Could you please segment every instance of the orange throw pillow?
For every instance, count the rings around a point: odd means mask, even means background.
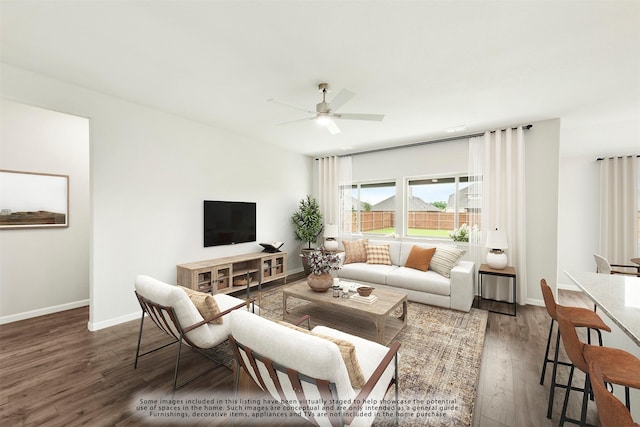
[[[411,268],[423,271],[427,271],[432,258],[437,248],[422,248],[414,245],[405,264],[405,267]]]

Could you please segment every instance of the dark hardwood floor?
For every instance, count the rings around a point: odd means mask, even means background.
[[[175,359],[175,347],[171,346],[141,359],[137,370],[133,369],[139,324],[137,320],[94,332],[87,331],[88,308],[85,307],[0,326],[0,426],[65,426],[80,425],[103,426],[125,426],[144,425],[143,421],[134,415],[139,396],[149,396],[161,390],[170,395]],[[525,306],[518,308],[517,318],[491,313],[489,316],[473,426],[557,426],[564,392],[558,390],[552,421],[546,418],[550,368],[544,386],[538,384],[550,319],[543,307]],[[217,392],[227,394],[232,392],[233,373],[229,368],[222,366],[186,386],[182,390]],[[189,350],[183,356],[184,376],[190,375],[210,365],[201,355]],[[560,303],[590,307],[588,302],[580,293],[561,291]],[[152,323],[146,321],[143,342],[152,343],[165,338]],[[572,400],[571,413],[578,414],[579,396],[575,393]],[[594,402],[590,406],[589,421],[598,424]],[[300,422],[289,421],[280,425],[302,425]],[[566,380],[568,368],[560,373]],[[202,424],[213,425],[209,418]],[[164,425],[161,421],[148,425]],[[228,419],[218,425],[230,424]]]

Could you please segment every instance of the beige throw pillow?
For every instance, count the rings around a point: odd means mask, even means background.
[[[367,263],[370,264],[376,264],[391,265],[391,262],[389,249],[389,245],[373,245],[369,244],[366,245]]]
[[[366,382],[364,375],[357,359],[355,345],[350,342],[343,340],[316,333],[289,323],[281,321],[277,321],[277,323],[298,331],[325,339],[334,343],[338,346],[340,352],[345,364],[351,384],[354,388],[362,388]]]
[[[431,270],[449,279],[451,271],[462,257],[466,251],[452,246],[438,246],[431,260],[429,267]]]
[[[180,286],[187,294],[194,305],[205,320],[220,313],[217,303],[212,295]],[[209,322],[215,324],[222,324],[223,322],[222,316]]]
[[[350,241],[344,241],[342,242],[345,249],[345,259],[344,264],[355,263],[363,263],[367,261],[367,255],[366,248],[368,239],[360,239],[362,240]]]

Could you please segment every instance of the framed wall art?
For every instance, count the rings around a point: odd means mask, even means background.
[[[69,176],[61,175],[5,170],[0,169],[0,229],[41,228],[69,227]]]

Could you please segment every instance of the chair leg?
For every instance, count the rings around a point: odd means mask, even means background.
[[[142,312],[138,338],[137,344],[136,355],[134,365],[134,369],[136,369],[139,356],[141,340],[145,315],[144,309]]]
[[[551,362],[551,359],[549,359],[549,353],[552,334],[554,322],[554,320],[552,317],[551,321],[546,347],[542,371],[540,379],[540,385],[543,385],[544,383],[545,376],[547,363]]]
[[[181,335],[178,345],[178,347],[176,359],[176,363],[174,373],[173,389],[176,390],[177,388],[177,381],[179,365],[181,352],[182,341],[182,337]]]
[[[547,418],[550,419],[552,418],[552,414],[554,399],[555,389],[558,385],[556,382],[558,361],[560,342],[560,331],[558,327],[557,331],[557,335],[554,356],[552,374],[550,388],[549,400],[548,403]],[[572,368],[573,371],[573,365]]]
[[[568,404],[571,388],[572,390],[572,381],[575,367],[573,365],[570,370],[570,371],[567,388],[566,389],[564,401],[559,424],[559,427],[563,427],[566,419],[566,412]]]
[[[398,371],[398,356],[396,355],[394,359],[395,371],[395,377],[394,381],[395,385],[395,403],[396,401],[395,410],[394,425],[398,425],[399,412],[398,414],[399,409],[398,405],[399,389],[398,378],[399,380]]]
[[[590,377],[588,373],[586,373],[585,380],[584,391],[583,395],[582,406],[580,422],[580,426],[584,426],[588,424],[586,424],[586,418],[588,405],[589,397],[591,390],[590,381]]]

